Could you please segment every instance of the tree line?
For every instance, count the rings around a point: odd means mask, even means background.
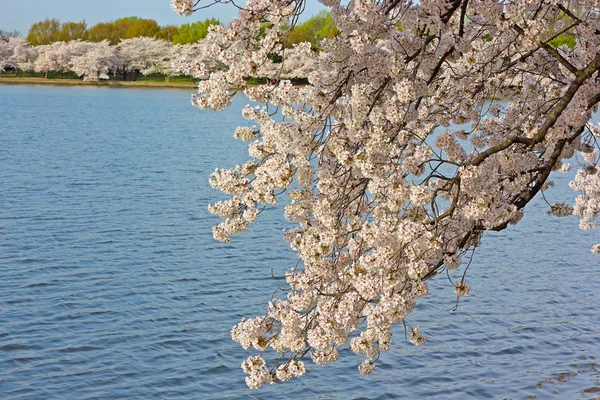
[[[146,19],[135,16],[130,16],[107,22],[101,22],[89,27],[85,20],[76,22],[62,22],[54,17],[33,23],[26,36],[27,42],[33,46],[46,45],[58,42],[66,42],[77,40],[95,42],[107,41],[112,45],[117,45],[121,40],[139,37],[150,37],[166,41],[175,44],[192,44],[205,38],[211,25],[223,25],[218,19],[212,18],[176,26],[172,25],[161,26],[154,19]],[[335,24],[329,12],[321,11],[304,22],[296,25],[285,40],[286,47],[292,47],[295,43],[310,42],[314,49],[318,49],[323,39],[333,37],[337,31]],[[19,32],[15,31],[11,32],[0,29],[0,40],[8,40],[8,38],[20,36]]]
[[[206,37],[210,25],[221,25],[220,21],[214,18],[209,18],[191,23],[186,23],[179,26],[172,25],[160,26],[154,19],[147,19],[131,16],[108,22],[101,22],[88,28],[86,21],[72,22],[62,22],[55,18],[35,22],[29,30],[26,39],[33,46],[45,45],[57,42],[66,42],[74,40],[97,42],[107,41],[112,45],[118,44],[121,40],[139,37],[151,37],[177,44],[188,44],[196,42]]]

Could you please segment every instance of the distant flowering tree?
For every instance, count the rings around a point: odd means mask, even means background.
[[[0,70],[4,70],[5,68],[22,69],[22,63],[28,61],[31,55],[28,44],[25,39],[18,37],[10,37],[5,40],[0,40]]]
[[[172,45],[168,42],[162,40],[146,37],[138,37],[130,39],[122,40],[118,46],[121,55],[126,63],[126,67],[130,70],[138,70],[144,75],[155,73],[161,73],[169,76],[171,69],[171,53]]]
[[[37,72],[43,72],[47,73],[52,71],[57,72],[68,72],[70,69],[72,59],[85,54],[90,50],[93,44],[89,42],[75,40],[68,42],[57,42],[47,45],[38,46],[38,56],[35,62],[34,69]]]
[[[232,331],[232,337],[246,349],[255,348],[259,353],[241,364],[250,388],[303,375],[307,356],[319,365],[337,361],[339,348],[347,344],[366,359],[358,368],[364,376],[372,372],[380,353],[390,348],[393,326],[403,324],[410,341],[418,346],[427,340],[418,327],[407,324],[418,297],[427,295],[427,280],[444,270],[455,271],[474,253],[485,231],[501,231],[520,220],[528,202],[551,186],[550,173],[569,170],[565,161],[581,152],[581,164],[571,187],[580,193],[573,207],[560,202],[550,207],[549,214],[581,216],[581,229],[597,228],[600,211],[600,169],[597,165],[600,130],[589,121],[600,100],[600,5],[597,0],[352,0],[320,0],[330,11],[337,28],[335,37],[321,41],[321,53],[305,52],[314,66],[307,86],[294,87],[287,80],[245,89],[246,96],[264,107],[245,107],[242,115],[256,125],[236,128],[235,137],[249,141],[250,160],[230,170],[216,170],[209,183],[232,197],[209,207],[225,220],[213,230],[216,240],[226,241],[255,221],[261,210],[287,191],[290,199],[284,216],[299,225],[284,235],[301,260],[287,274],[286,298],[271,301],[265,316],[242,320]],[[208,35],[209,57],[222,63],[227,69],[211,72],[192,100],[197,107],[218,110],[231,104],[232,90],[277,56],[285,60],[287,51],[282,44],[304,7],[303,0],[249,0],[227,27],[215,26]],[[195,0],[171,0],[171,6],[180,14],[189,15],[201,5]],[[454,281],[457,299],[470,293],[463,269]],[[575,38],[575,47],[556,47],[556,40],[566,35]],[[268,366],[264,359],[268,347],[278,354]],[[600,243],[591,250],[600,254]]]
[[[208,78],[210,71],[222,70],[226,67],[217,60],[213,59],[209,50],[211,43],[205,39],[192,44],[176,45],[172,46],[172,53],[171,57],[173,61],[171,64],[172,73],[189,75],[195,78],[202,79]]]
[[[11,60],[12,60],[14,53],[14,47],[12,43],[8,40],[0,40],[0,71],[4,71],[4,68],[12,66]]]
[[[90,48],[83,54],[73,57],[70,61],[70,70],[80,76],[84,76],[84,81],[97,81],[100,79],[109,79],[109,72],[114,71],[123,64],[123,60],[117,51],[115,46],[111,46],[107,40],[96,43],[92,43]]]
[[[25,71],[30,71],[34,70],[35,62],[38,56],[38,51],[36,47],[29,46],[28,42],[22,38],[14,38],[14,46],[13,59],[16,66],[18,70]]]

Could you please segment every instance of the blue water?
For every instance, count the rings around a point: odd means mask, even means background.
[[[350,399],[515,399],[538,398],[578,399],[600,397],[600,297],[600,259],[588,250],[600,240],[598,231],[579,231],[577,218],[549,218],[542,200],[534,202],[520,225],[487,237],[468,273],[473,293],[462,301],[457,312],[446,311],[455,303],[451,285],[441,276],[430,283],[431,292],[409,320],[430,338],[425,346],[415,347],[406,342],[398,328],[391,351],[383,354],[373,375],[362,379],[355,368],[363,359],[344,351],[339,362],[327,367],[311,366],[306,377],[253,392],[246,388],[239,365],[248,354],[229,338],[230,328],[242,318],[260,315],[278,283],[270,274],[280,275],[295,262],[294,254],[281,239],[284,225],[281,207],[272,209],[250,231],[226,245],[213,241],[210,229],[218,220],[207,212],[207,204],[224,197],[209,187],[206,180],[215,167],[229,167],[246,160],[246,145],[231,138],[234,127],[245,122],[238,113],[246,101],[240,95],[231,109],[218,113],[199,111],[189,104],[189,91],[92,88],[70,88],[0,85],[0,399],[189,399],[208,398],[305,399],[327,398]],[[560,175],[550,201],[574,199],[575,193],[565,187],[570,177]]]

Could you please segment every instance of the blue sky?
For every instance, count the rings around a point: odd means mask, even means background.
[[[210,17],[214,17],[226,22],[237,13],[237,9],[230,5],[218,5],[199,11],[191,17],[180,17],[171,10],[169,0],[0,0],[0,28],[11,31],[16,29],[25,35],[33,23],[48,18],[56,18],[64,22],[85,20],[91,26],[102,21],[108,21],[123,17],[135,15],[144,18],[155,19],[160,25],[173,24],[177,25]],[[308,0],[306,16],[309,16],[319,11],[321,7],[317,0]],[[204,0],[208,5],[211,0]]]

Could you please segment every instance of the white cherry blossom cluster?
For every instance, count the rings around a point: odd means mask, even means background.
[[[171,7],[177,14],[182,15],[189,16],[193,13],[196,0],[171,0]]]
[[[244,372],[249,375],[245,379],[247,386],[252,389],[256,389],[260,387],[266,383],[273,383],[273,377],[267,368],[265,361],[260,357],[250,357],[243,362],[241,366]]]
[[[0,39],[0,71],[4,71],[8,67],[13,68],[17,68],[18,64],[18,58],[15,54],[15,52],[19,47],[28,45],[24,38],[16,37],[12,37],[7,40]]]
[[[576,175],[574,180],[570,184],[573,189],[583,193],[576,198],[575,204],[573,209],[573,213],[581,216],[580,228],[586,230],[597,229],[600,218],[600,168],[596,166],[589,166],[579,170]]]
[[[94,44],[89,50],[82,54],[77,56],[73,56],[70,61],[70,70],[80,76],[83,76],[85,81],[97,81],[101,79],[109,79],[109,73],[115,70],[118,66],[122,65],[123,61],[115,46],[111,46],[107,40]]]
[[[60,72],[69,72],[71,68],[73,59],[83,56],[90,51],[94,45],[92,43],[78,40],[67,42],[56,42],[48,45],[38,46],[38,56],[35,62],[34,67],[35,72],[47,72],[51,71]]]
[[[247,97],[261,106],[247,107],[241,112],[250,125],[236,129],[234,136],[249,143],[249,161],[229,170],[216,170],[209,183],[231,197],[208,208],[225,220],[214,229],[215,239],[226,241],[259,219],[260,210],[276,203],[285,192],[289,197],[284,216],[297,225],[283,236],[298,255],[298,263],[287,272],[283,296],[271,300],[266,315],[242,321],[232,329],[232,338],[243,347],[260,353],[242,365],[251,389],[304,374],[309,357],[316,365],[336,362],[345,346],[365,358],[358,371],[365,376],[373,372],[381,352],[389,350],[398,324],[413,345],[422,345],[428,340],[419,327],[408,324],[417,300],[429,293],[427,281],[441,272],[460,274],[454,285],[457,302],[472,290],[463,275],[486,230],[502,230],[519,222],[529,201],[551,187],[550,173],[568,171],[567,161],[580,153],[584,159],[571,186],[580,193],[573,207],[557,202],[549,211],[554,216],[580,215],[584,230],[597,227],[600,210],[600,173],[598,167],[598,129],[588,123],[600,100],[600,18],[595,0],[514,1],[488,0],[407,1],[399,0],[322,1],[330,10],[338,31],[335,37],[321,41],[319,54],[306,43],[287,50],[282,44],[305,5],[303,1],[250,0],[229,25],[212,29],[208,37],[210,59],[222,67],[210,71],[192,100],[197,107],[218,110],[229,105],[234,92],[248,76],[295,77],[289,71],[296,66],[308,76],[309,85],[295,86],[285,79],[245,89]],[[565,35],[576,38],[574,47],[553,47],[553,40]]]

